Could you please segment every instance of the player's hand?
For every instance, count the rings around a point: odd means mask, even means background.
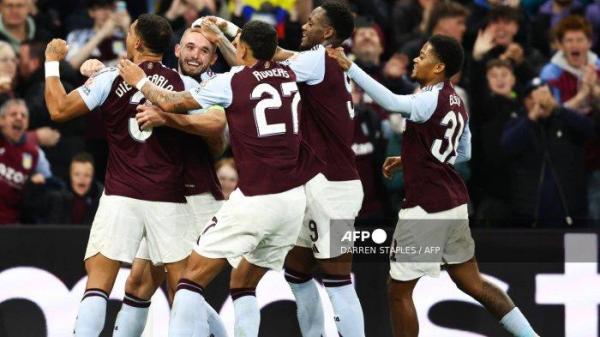
[[[161,115],[166,113],[156,106],[152,105],[138,105],[136,109],[138,112],[135,117],[141,130],[148,130],[154,127],[162,126],[166,124],[165,118]]]
[[[327,47],[326,49],[328,56],[336,60],[340,66],[344,71],[346,71],[351,67],[352,63],[346,56],[342,47],[335,48]]]
[[[37,173],[31,176],[31,182],[37,185],[45,184],[45,178],[42,174],[38,173]]]
[[[54,61],[59,61],[63,60],[66,56],[68,51],[68,46],[65,40],[59,39],[54,39],[48,43],[46,49],[45,53],[45,57],[47,62]]]
[[[401,156],[396,156],[394,157],[388,157],[384,162],[382,169],[383,175],[390,180],[394,172],[395,171],[402,168],[402,161]]]
[[[127,59],[121,59],[116,67],[119,69],[120,76],[122,76],[126,83],[133,87],[141,80],[146,76],[143,70],[136,64]]]
[[[225,37],[224,33],[220,30],[214,22],[207,20],[205,20],[202,24],[200,32],[207,40],[213,44],[217,44],[219,41]]]
[[[496,28],[492,25],[488,25],[484,30],[480,30],[474,45],[472,55],[475,60],[479,60],[490,50],[495,47],[494,37],[494,33]]]
[[[90,59],[88,60],[87,60],[81,65],[80,70],[81,75],[85,77],[90,77],[94,75],[99,71],[106,67],[105,66],[102,62],[96,59]]]
[[[60,139],[61,135],[59,131],[56,130],[49,127],[41,127],[35,130],[39,145],[46,147],[51,147],[56,145]]]

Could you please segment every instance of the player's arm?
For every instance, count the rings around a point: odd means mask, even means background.
[[[181,113],[200,108],[202,107],[190,93],[189,91],[177,92],[163,89],[150,82],[141,68],[136,64],[123,58],[119,63],[118,68],[120,74],[127,83],[142,92],[145,98],[165,111]]]
[[[465,127],[461,136],[459,140],[457,151],[457,157],[454,164],[456,164],[468,161],[471,159],[471,134],[469,124],[467,120],[465,126]]]
[[[44,93],[46,104],[52,120],[61,122],[69,120],[89,112],[88,108],[78,91],[75,90],[67,94],[60,80],[59,73],[59,61],[63,60],[67,53],[68,49],[66,42],[60,39],[53,39],[47,46],[45,54],[46,58],[46,73]]]

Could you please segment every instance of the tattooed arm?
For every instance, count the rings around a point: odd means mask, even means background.
[[[160,88],[149,81],[141,68],[131,61],[123,59],[118,65],[119,73],[128,84],[135,87],[143,93],[145,98],[158,106],[165,111],[182,113],[191,110],[201,108],[201,106],[192,96],[189,92],[176,92]]]

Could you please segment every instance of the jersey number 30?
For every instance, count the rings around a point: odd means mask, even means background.
[[[261,83],[255,87],[251,94],[251,99],[261,99],[255,106],[254,111],[254,116],[259,137],[266,137],[274,135],[286,134],[286,127],[285,123],[278,123],[268,124],[266,115],[267,109],[278,109],[282,107],[282,102],[280,92],[273,86],[266,83]],[[286,82],[281,84],[281,92],[285,98],[293,95],[291,106],[293,134],[298,134],[299,121],[298,120],[298,107],[300,99],[296,82]],[[270,98],[262,98],[264,94],[270,95]]]
[[[431,151],[434,157],[441,162],[447,162],[451,164],[455,162],[457,155],[456,155],[460,137],[462,135],[464,127],[464,120],[461,114],[453,111],[450,111],[442,118],[441,125],[447,128],[443,139],[435,139],[432,144]],[[445,146],[445,150],[441,152],[444,141],[447,141],[447,146]]]

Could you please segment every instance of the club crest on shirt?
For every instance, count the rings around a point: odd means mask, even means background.
[[[22,160],[22,164],[23,168],[27,170],[31,169],[33,161],[32,155],[28,153],[23,153]]]

